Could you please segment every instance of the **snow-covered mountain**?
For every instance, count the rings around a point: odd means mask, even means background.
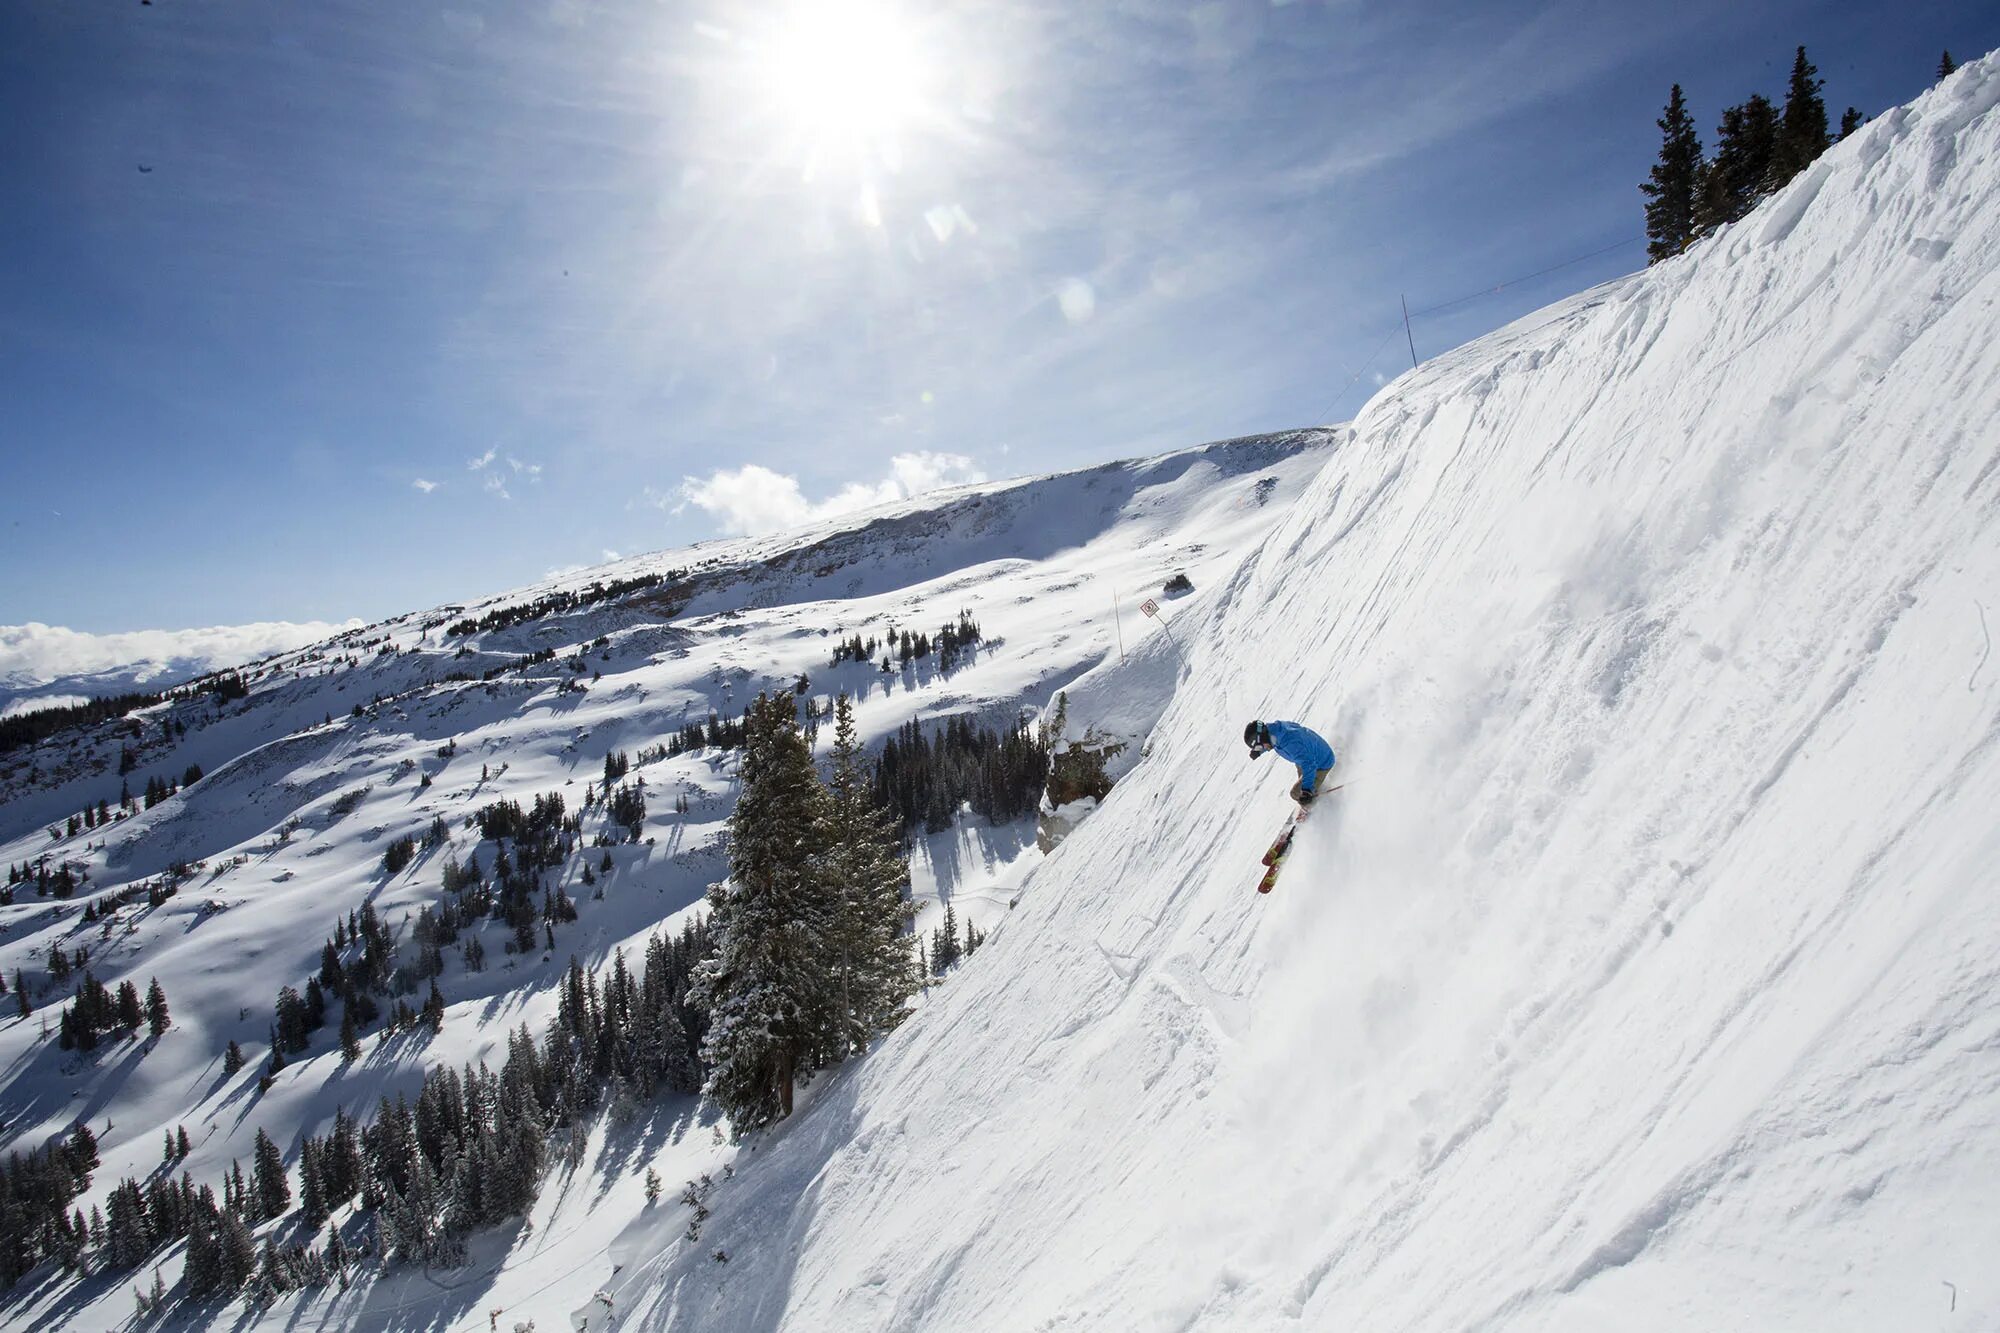
[[[266,1128],[293,1154],[301,1134],[324,1133],[338,1105],[365,1115],[381,1095],[415,1091],[425,1069],[504,1059],[510,1030],[546,1021],[569,956],[600,967],[622,946],[635,960],[656,928],[677,924],[727,868],[723,828],[735,798],[735,751],[660,752],[687,723],[735,716],[757,691],[805,689],[814,702],[848,691],[871,745],[905,723],[966,715],[1000,726],[1034,714],[1071,681],[1161,631],[1137,609],[1151,595],[1177,616],[1226,580],[1337,448],[1345,432],[1323,429],[1242,440],[1055,476],[960,487],[774,537],[714,542],[576,573],[475,604],[446,606],[365,627],[210,678],[205,690],[0,756],[0,861],[83,878],[67,900],[19,884],[0,913],[0,975],[27,980],[37,1012],[0,1020],[0,1114],[10,1150],[38,1147],[78,1121],[94,1128],[103,1159],[86,1210],[123,1176],[143,1180],[160,1166],[162,1136],[186,1127],[194,1152],[174,1168],[213,1185]],[[559,875],[578,907],[552,949],[516,954],[491,922],[483,971],[453,956],[440,980],[449,1010],[436,1039],[384,1043],[348,1066],[327,1031],[262,1090],[258,1081],[279,988],[304,986],[343,916],[367,904],[395,929],[436,903],[446,856],[495,855],[467,818],[487,803],[562,793],[573,811],[614,752],[630,755],[650,797],[641,840],[578,856]],[[912,871],[927,930],[939,899],[987,927],[1037,852],[1033,821],[995,828],[973,817],[917,842]],[[49,977],[51,950],[89,950],[88,965],[105,984],[162,982],[174,1023],[158,1040],[124,1039],[84,1057],[49,1036],[73,983]],[[118,1321],[131,1312],[121,1281],[67,1285],[46,1269],[0,1318]],[[888,641],[890,628],[933,634],[967,614],[982,636],[947,669],[936,654],[885,670],[879,661],[832,661],[850,635]],[[656,1165],[678,1183],[724,1156],[683,1104],[657,1113],[677,1125]],[[71,832],[69,817],[184,776],[192,765],[204,775],[158,805]],[[384,848],[443,819],[451,840],[386,874]],[[632,1219],[637,1195],[599,1210],[589,1240]],[[223,1073],[222,1054],[232,1039],[249,1055],[241,1073]],[[395,1273],[370,1300],[396,1305],[407,1275]],[[146,888],[172,882],[177,896],[149,905]],[[1184,574],[1194,591],[1171,599],[1161,589]],[[615,868],[584,880],[602,853]]]
[[[613,1244],[615,1296],[648,1329],[1858,1329],[2000,1327],[2000,879],[2000,664],[1991,661],[2000,576],[2000,66],[1989,57],[1847,139],[1751,217],[1677,259],[1557,305],[1404,376],[1373,400],[1315,484],[1222,592],[1179,622],[1188,672],[1108,666],[1071,693],[1073,707],[1165,689],[1147,756],[1042,866],[966,973],[871,1058],[840,1074],[715,1197],[701,1247],[674,1243],[673,1218],[640,1220]],[[1250,892],[1290,775],[1245,759],[1239,730],[1250,715],[1303,718],[1334,738],[1346,787],[1313,819],[1271,899]]]
[[[1671,261],[1555,306],[1401,377],[1343,431],[1250,442],[1023,484],[973,487],[785,538],[715,544],[395,622],[259,665],[247,700],[177,703],[190,731],[167,741],[155,716],[135,774],[198,761],[210,775],[154,810],[75,839],[41,830],[114,779],[115,735],[0,772],[0,856],[67,855],[111,885],[201,857],[200,888],[85,930],[51,902],[0,909],[7,972],[87,935],[110,976],[163,977],[177,1016],[164,1038],[65,1062],[25,1019],[0,1026],[1,1105],[18,1144],[88,1118],[112,1180],[158,1163],[162,1127],[197,1128],[190,1170],[213,1181],[262,1125],[292,1136],[414,1079],[423,1061],[493,1058],[508,1027],[551,1011],[555,960],[448,975],[450,1017],[428,1047],[384,1045],[350,1068],[318,1048],[257,1094],[253,1070],[222,1078],[219,1047],[261,1039],[273,989],[309,970],[330,916],[366,896],[393,919],[434,896],[429,864],[384,878],[381,846],[441,813],[589,779],[609,750],[638,749],[766,684],[855,689],[872,737],[919,713],[1018,710],[1066,692],[1070,724],[1136,740],[1104,804],[1045,858],[1017,831],[963,828],[922,848],[919,884],[986,900],[987,944],[875,1051],[812,1083],[791,1120],[737,1145],[690,1110],[597,1132],[578,1166],[547,1185],[527,1229],[484,1237],[465,1266],[285,1299],[253,1324],[470,1330],[513,1325],[765,1330],[1883,1328],[2000,1326],[1992,1181],[2000,1178],[2000,667],[1989,660],[2000,556],[2000,59],[1988,57],[1857,132],[1744,221]],[[655,815],[555,950],[602,957],[686,905],[719,870],[728,763],[700,752],[641,766],[653,789],[690,796],[688,815]],[[1300,718],[1334,740],[1344,788],[1321,804],[1270,898],[1252,892],[1291,774],[1242,751],[1248,716]],[[952,675],[826,663],[840,635],[941,621],[966,607],[989,639]],[[132,1309],[126,1285],[43,1282],[0,1308],[7,1323],[111,1326]],[[1166,635],[1111,613],[1183,568],[1195,582]],[[712,1179],[699,1220],[672,1193],[701,1172]]]

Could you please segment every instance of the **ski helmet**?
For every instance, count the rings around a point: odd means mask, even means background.
[[[1254,757],[1270,747],[1270,740],[1268,730],[1262,722],[1254,719],[1246,725],[1244,732],[1244,740]]]

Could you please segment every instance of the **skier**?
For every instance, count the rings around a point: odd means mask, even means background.
[[[1310,729],[1296,722],[1252,720],[1246,726],[1243,737],[1253,759],[1273,750],[1297,767],[1300,775],[1288,794],[1299,804],[1302,813],[1309,808],[1318,795],[1324,780],[1336,763],[1334,751],[1325,739]]]

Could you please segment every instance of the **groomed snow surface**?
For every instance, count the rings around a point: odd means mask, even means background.
[[[1753,216],[1683,257],[1554,307],[1403,377],[1363,412],[1352,440],[1225,590],[1176,624],[1192,660],[1142,759],[1094,817],[1042,864],[972,964],[878,1053],[820,1086],[809,1109],[741,1155],[697,1247],[644,1219],[615,1244],[623,1326],[729,1330],[1938,1329],[2000,1327],[2000,663],[1989,660],[2000,617],[2000,64],[1990,57],[1855,134]],[[1348,784],[1310,824],[1273,897],[1251,892],[1290,774],[1245,760],[1238,733],[1250,715],[1305,719],[1334,739]]]

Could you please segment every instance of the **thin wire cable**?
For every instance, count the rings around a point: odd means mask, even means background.
[[[1411,312],[1409,316],[1413,319],[1468,303],[1504,289],[1643,241],[1645,237],[1631,237],[1592,251],[1508,280],[1468,295]]]
[[[1408,313],[1407,319],[1412,321],[1487,297],[1508,288],[1641,242],[1645,237],[1630,237],[1522,275],[1517,276],[1478,291]],[[1404,320],[1399,319],[1385,334],[1381,342],[1346,382],[1325,409],[1314,420],[1328,422],[1340,402],[1378,358],[1398,328],[1406,327]]]
[[[1401,327],[1400,320],[1397,325],[1391,328],[1381,341],[1347,381],[1324,410],[1319,413],[1315,420],[1321,422],[1330,422],[1334,410],[1363,374],[1370,368],[1393,337],[1394,332]]]

